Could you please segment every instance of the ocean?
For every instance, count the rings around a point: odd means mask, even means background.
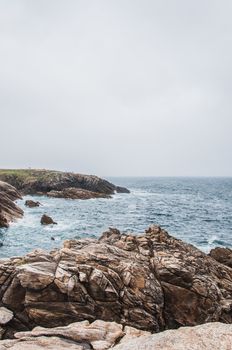
[[[172,235],[196,246],[207,253],[211,249],[217,246],[232,247],[232,178],[219,178],[151,177],[141,178],[134,177],[120,178],[106,178],[117,185],[130,188],[131,194],[115,194],[112,199],[70,200],[50,198],[43,196],[26,196],[21,200],[17,201],[18,205],[24,209],[24,217],[11,225],[9,229],[0,229],[0,241],[2,245],[0,249],[0,258],[23,255],[37,248],[48,250],[61,246],[64,240],[87,237],[98,237],[109,227],[115,227],[124,232],[142,233],[150,224],[157,224],[164,228]],[[59,224],[52,226],[42,226],[39,219],[45,213],[52,217]],[[28,208],[23,205],[26,199],[39,200],[43,206],[35,208]]]

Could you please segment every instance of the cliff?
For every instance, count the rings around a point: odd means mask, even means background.
[[[123,193],[129,193],[129,191],[125,188],[114,185],[108,181],[92,175],[85,175],[65,172],[46,170],[23,169],[15,170],[2,170],[0,172],[0,180],[9,183],[22,193],[25,194],[47,194],[51,192],[51,196],[60,197],[71,198],[75,188],[76,189],[83,189],[82,193],[74,192],[74,198],[81,198],[83,191],[90,191],[86,194],[87,198],[92,192],[92,197],[100,197],[99,193],[103,196],[110,195],[116,192]],[[65,194],[62,193],[66,190]]]

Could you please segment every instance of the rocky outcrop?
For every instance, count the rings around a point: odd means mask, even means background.
[[[227,266],[232,268],[232,250],[228,248],[216,247],[217,248],[212,249],[209,254],[210,256],[219,262]]]
[[[10,337],[15,331],[31,329],[36,326],[51,327],[65,326],[71,323],[86,320],[92,322],[98,319],[114,322],[148,331],[155,332],[170,328],[176,328],[180,326],[193,326],[199,324],[218,321],[232,324],[232,269],[223,265],[192,246],[172,237],[164,230],[157,226],[152,226],[142,235],[130,235],[122,234],[116,229],[111,229],[103,234],[98,240],[93,239],[73,240],[65,241],[63,248],[55,250],[49,253],[39,250],[20,258],[7,259],[0,261],[0,293],[2,306],[6,307],[14,313],[14,318],[4,327],[5,337]]]
[[[56,225],[57,223],[53,221],[53,219],[49,216],[45,214],[41,217],[41,221],[40,221],[42,225],[49,225],[54,224]]]
[[[73,323],[67,326],[62,327],[50,328],[36,327],[31,331],[15,333],[15,340],[4,340],[0,341],[0,349],[22,350],[29,349],[38,350],[42,349],[59,350],[67,349],[80,350],[106,350],[110,349],[119,350],[184,350],[188,349],[195,350],[227,350],[231,349],[232,339],[232,325],[215,322],[193,327],[182,327],[177,330],[169,330],[156,334],[151,335],[151,333],[139,330],[131,327],[123,326],[114,322],[106,322],[98,320],[91,324],[87,321]]]
[[[60,191],[60,195],[64,189],[72,188],[76,188],[106,195],[110,195],[116,192],[124,193],[130,192],[125,188],[116,186],[108,181],[92,175],[85,175],[66,172],[43,170],[37,170],[29,169],[25,170],[0,170],[0,180],[4,181],[14,186],[24,194],[46,194],[52,191]]]
[[[0,227],[8,227],[10,222],[16,220],[14,219],[20,218],[23,216],[23,212],[14,202],[15,200],[20,199],[21,199],[21,196],[19,192],[12,186],[8,184],[1,181],[0,182]]]
[[[21,349],[23,350],[29,346],[32,349],[39,349],[43,348],[56,350],[59,349],[68,349],[85,350],[89,349],[102,350],[106,350],[113,347],[117,343],[127,342],[134,338],[138,339],[142,337],[150,335],[150,333],[148,332],[138,330],[131,327],[124,327],[121,325],[114,322],[106,322],[98,320],[91,324],[87,321],[73,323],[66,327],[48,328],[36,327],[30,332],[20,332],[15,334],[16,340],[10,340],[0,341],[0,349]]]
[[[27,200],[25,202],[25,206],[30,207],[28,208],[33,208],[41,206],[41,203],[39,201]]]
[[[113,347],[114,350],[189,350],[228,350],[232,348],[232,325],[228,325],[216,322],[193,327],[182,327],[177,330],[169,330],[149,336],[130,340],[120,345]]]
[[[94,192],[86,190],[75,188],[67,188],[65,189],[60,191],[56,191],[52,190],[46,194],[50,197],[58,198],[73,199],[80,199],[84,200],[94,198],[110,198],[110,195],[102,193]]]

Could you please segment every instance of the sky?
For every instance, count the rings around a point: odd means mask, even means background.
[[[138,0],[0,0],[0,168],[44,168],[71,171],[102,176],[232,176],[232,20],[232,2],[228,0]]]

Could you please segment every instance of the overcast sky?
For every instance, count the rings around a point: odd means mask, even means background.
[[[182,176],[232,176],[232,0],[139,0],[38,0],[0,0],[0,168],[25,168],[29,167],[59,169],[108,176],[113,175]]]

